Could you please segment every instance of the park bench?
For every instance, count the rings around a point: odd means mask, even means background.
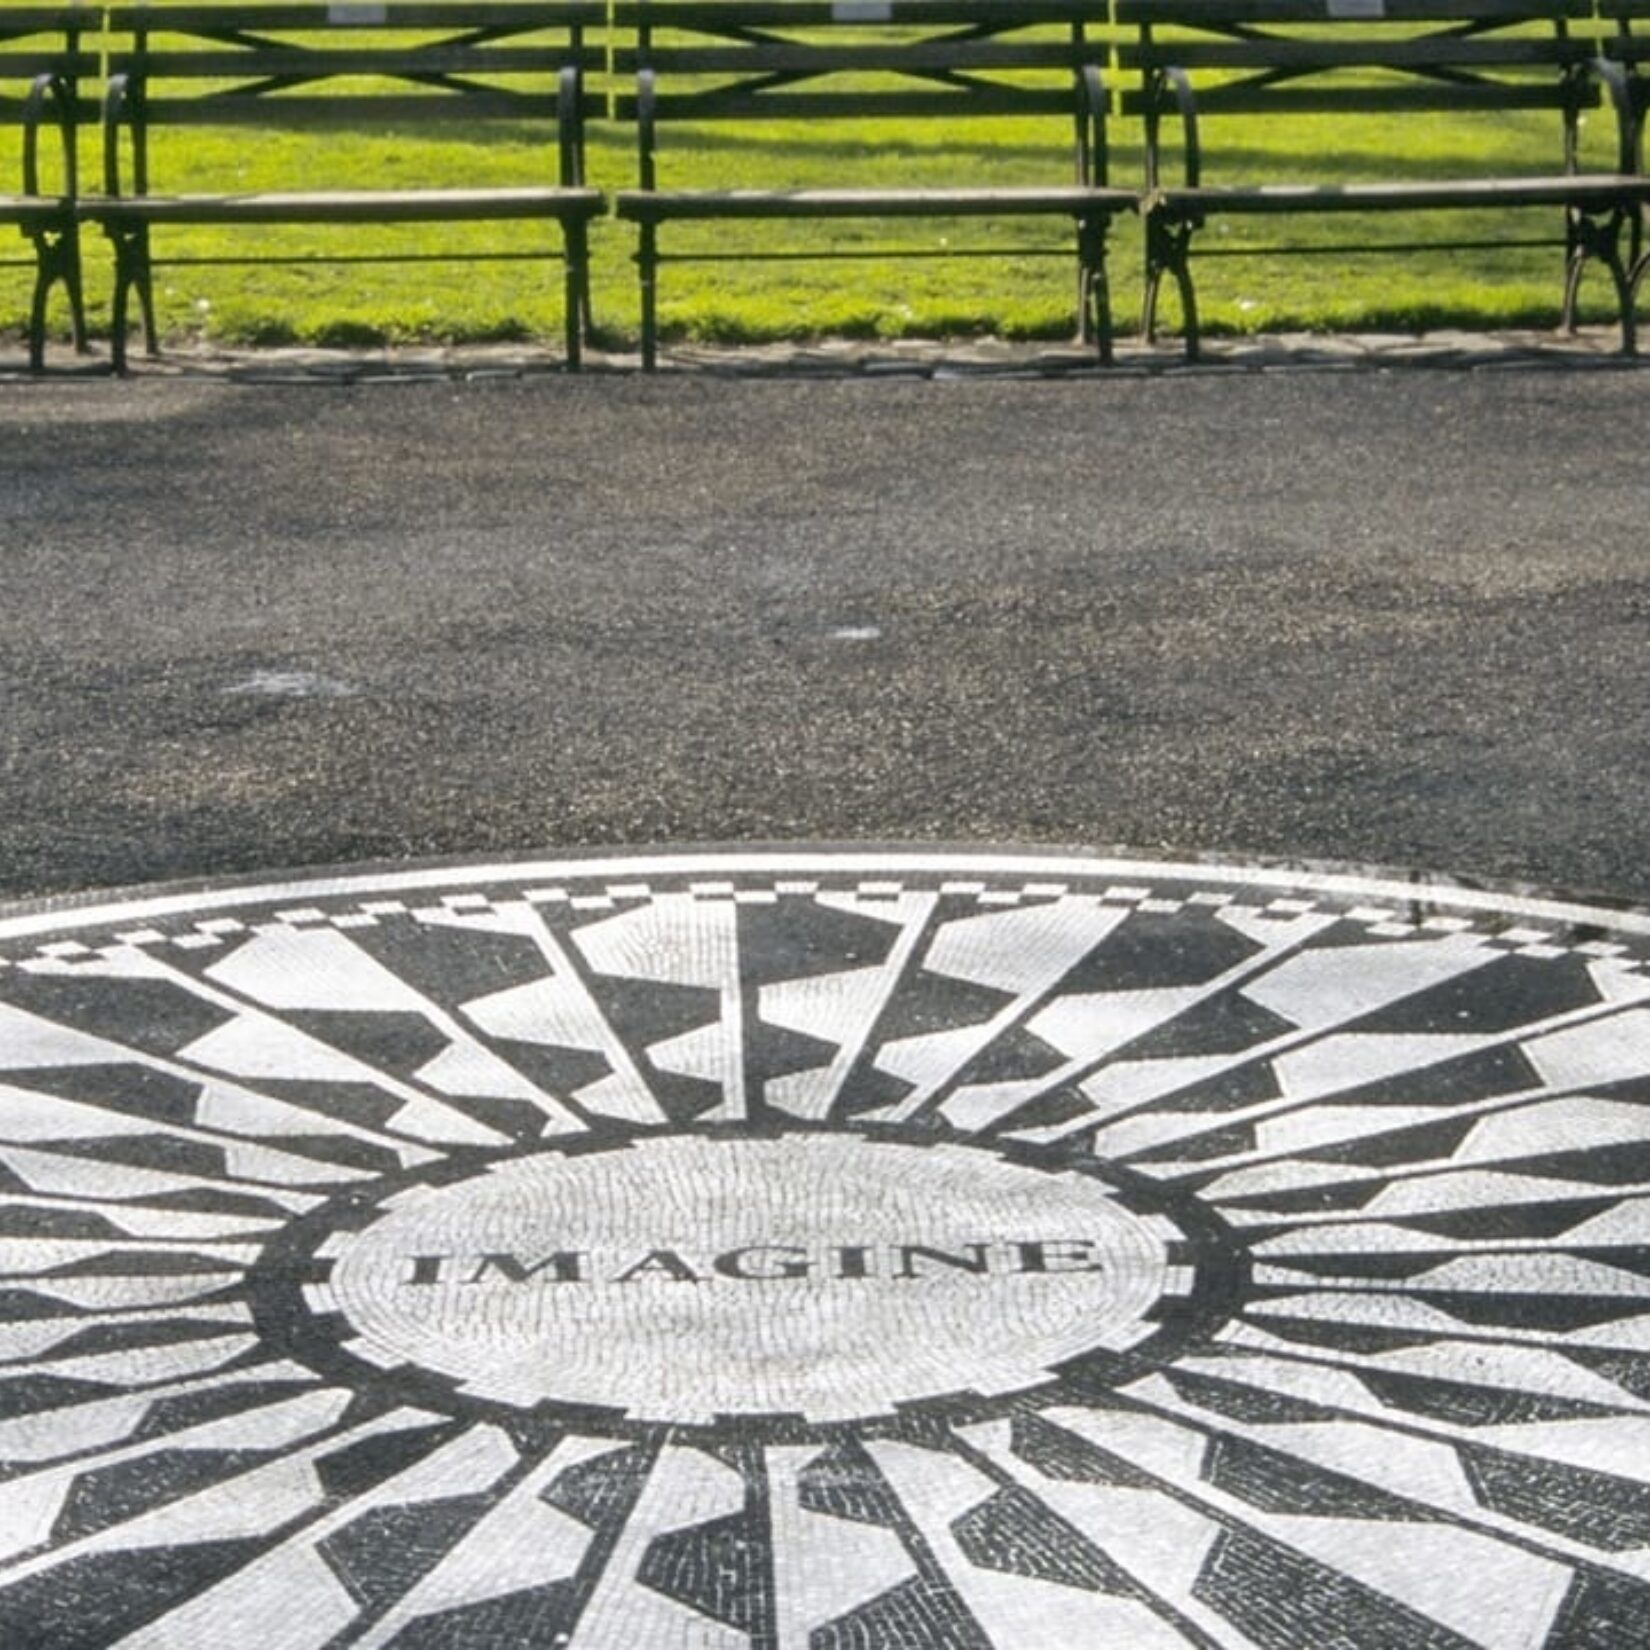
[[[1152,336],[1161,282],[1169,276],[1179,289],[1187,358],[1198,356],[1199,324],[1191,264],[1194,239],[1212,218],[1540,210],[1564,220],[1562,237],[1320,242],[1309,250],[1341,253],[1560,246],[1564,251],[1563,325],[1573,324],[1578,283],[1591,260],[1608,269],[1615,288],[1624,354],[1636,351],[1632,285],[1635,234],[1650,188],[1636,154],[1631,92],[1623,65],[1602,60],[1590,0],[1117,0],[1118,20],[1136,31],[1119,50],[1122,67],[1138,76],[1123,105],[1144,118],[1146,143],[1146,280],[1142,328]],[[1446,114],[1497,118],[1532,109],[1554,116],[1554,165],[1540,176],[1503,176],[1464,148],[1459,174],[1423,178],[1392,176],[1283,183],[1236,175],[1205,181],[1230,159],[1205,138],[1205,122],[1219,117],[1226,133],[1268,114],[1314,114],[1341,121],[1369,112],[1424,119]],[[1582,166],[1581,116],[1602,105],[1615,118],[1611,150],[1598,170]],[[1178,181],[1168,176],[1177,135],[1182,162]],[[1328,127],[1324,152],[1333,157],[1339,128]],[[1302,247],[1247,248],[1276,256]],[[1233,249],[1200,249],[1200,257]]]
[[[869,249],[833,232],[823,245],[733,248],[700,235],[685,250],[661,251],[664,224],[865,219],[1068,220],[1074,233],[1079,337],[1110,359],[1111,325],[1104,266],[1110,218],[1134,208],[1136,192],[1108,186],[1104,93],[1099,72],[1107,54],[1107,0],[728,0],[618,0],[615,76],[635,75],[635,92],[619,99],[618,114],[637,125],[640,186],[617,194],[617,214],[638,226],[643,366],[655,366],[658,340],[657,276],[662,263],[875,256],[1074,256],[1049,246],[942,247],[931,244]],[[976,120],[1017,118],[1033,121],[1032,132],[1059,132],[1057,154],[1071,145],[1068,177],[1025,186],[989,187],[965,181],[897,187],[855,185],[852,161],[826,187],[676,188],[660,184],[661,131],[693,132],[686,145],[698,147],[724,123],[896,121],[915,145],[939,135],[964,148],[977,138]],[[737,151],[737,139],[712,140]]]
[[[81,204],[81,215],[103,227],[114,247],[113,363],[123,371],[129,297],[138,296],[149,352],[156,350],[151,231],[177,225],[225,225],[238,233],[273,224],[326,225],[357,232],[364,225],[529,221],[560,226],[561,249],[384,253],[354,244],[345,252],[262,259],[250,251],[167,262],[375,262],[504,257],[560,258],[564,268],[566,354],[576,369],[589,316],[587,225],[604,207],[599,191],[584,186],[585,69],[602,61],[585,32],[605,19],[603,0],[407,0],[250,4],[216,0],[207,4],[114,6],[108,17],[113,40],[104,112],[104,193]],[[542,180],[513,187],[486,181],[438,187],[348,183],[327,189],[328,134],[373,131],[429,137],[438,126],[451,133],[528,133],[546,152]],[[163,128],[208,125],[314,134],[299,152],[291,190],[164,193],[151,187],[151,137]]]
[[[85,348],[85,322],[75,201],[77,193],[77,131],[82,111],[79,82],[96,74],[96,57],[83,49],[83,33],[96,28],[96,14],[79,7],[0,7],[0,119],[9,127],[18,122],[21,146],[20,187],[17,193],[0,193],[0,225],[17,228],[32,248],[28,259],[5,259],[6,266],[32,269],[33,284],[28,331],[29,365],[36,372],[43,370],[48,303],[52,288],[61,282],[68,297],[75,347]],[[48,123],[57,130],[60,148],[53,173],[41,156],[42,135]]]

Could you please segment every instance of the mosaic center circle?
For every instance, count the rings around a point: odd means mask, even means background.
[[[467,1179],[399,1191],[364,1230],[336,1235],[321,1251],[333,1264],[311,1301],[340,1314],[355,1355],[391,1367],[407,1363],[453,1378],[467,1395],[527,1408],[544,1401],[623,1408],[634,1419],[701,1424],[729,1414],[798,1414],[812,1422],[841,1420],[948,1393],[996,1395],[1045,1382],[1059,1361],[1098,1347],[1124,1349],[1155,1331],[1150,1315],[1176,1277],[1167,1246],[1179,1234],[1163,1215],[1135,1215],[1093,1174],[1045,1171],[962,1145],[880,1142],[847,1135],[800,1133],[764,1139],[682,1135],[638,1139],[625,1150],[516,1157]]]

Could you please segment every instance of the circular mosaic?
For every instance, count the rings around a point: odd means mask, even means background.
[[[28,1648],[517,1650],[1632,1650],[1650,1637],[1650,918],[1508,894],[1306,871],[983,853],[747,850],[366,870],[0,915],[0,1643]]]

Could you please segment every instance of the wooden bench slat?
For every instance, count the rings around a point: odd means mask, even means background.
[[[312,0],[308,3],[180,5],[154,4],[113,6],[108,13],[109,28],[119,32],[192,33],[220,34],[227,29],[258,31],[304,30],[317,32],[364,33],[374,29],[465,29],[515,27],[526,29],[560,28],[572,23],[591,28],[606,22],[606,6],[599,0],[433,0],[404,4],[397,0],[378,6],[358,0],[333,4],[326,0]]]
[[[1596,55],[1596,48],[1582,39],[1499,38],[1382,40],[1370,39],[1273,39],[1265,41],[1156,41],[1148,45],[1126,45],[1119,48],[1120,65],[1132,69],[1175,66],[1185,69],[1340,69],[1381,68],[1430,70],[1564,66],[1586,62]]]
[[[554,73],[571,60],[568,51],[547,46],[507,48],[444,47],[396,50],[312,50],[300,48],[229,51],[156,51],[143,54],[111,53],[112,72],[141,67],[150,78],[201,78],[353,76],[474,75],[503,76]],[[600,66],[606,57],[599,48],[587,48],[582,57],[586,67]]]
[[[1261,27],[1269,24],[1466,23],[1500,26],[1549,22],[1556,17],[1577,21],[1593,16],[1592,0],[1363,0],[1362,4],[1345,0],[1117,0],[1116,20],[1125,25],[1200,28],[1239,25]]]
[[[290,125],[338,126],[368,120],[377,126],[384,123],[461,122],[486,117],[542,119],[556,114],[557,98],[550,93],[446,92],[433,90],[426,94],[305,95],[285,92],[255,95],[242,93],[189,99],[150,98],[147,107],[150,120],[172,126],[267,126],[273,128]]]
[[[1075,59],[1101,65],[1107,61],[1108,48],[1104,42],[1093,42],[1075,52],[1068,43],[927,43],[909,46],[851,45],[823,42],[817,45],[804,44],[710,47],[670,47],[647,50],[621,49],[613,54],[616,73],[632,74],[645,64],[663,72],[687,74],[797,72],[822,73],[1023,70],[1070,69]]]
[[[1096,27],[1110,22],[1109,0],[880,0],[871,10],[851,9],[839,0],[616,0],[613,20],[619,29],[691,29],[844,27],[857,23],[932,26],[978,25],[1023,27],[1079,22]]]
[[[37,7],[8,5],[0,13],[0,38],[38,33],[66,36],[72,33],[96,30],[102,14],[93,6]]]
[[[67,77],[90,78],[98,75],[100,64],[96,55],[45,51],[11,52],[0,50],[0,76],[31,79],[41,73],[57,73]]]

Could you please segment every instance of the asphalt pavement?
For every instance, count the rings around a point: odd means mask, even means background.
[[[276,385],[199,377],[14,381],[0,387],[0,490],[5,594],[0,623],[0,894],[22,897],[169,879],[363,860],[585,845],[789,840],[1059,844],[1374,863],[1650,899],[1647,467],[1650,381],[1641,370],[1167,372],[1109,379],[547,376]]]

